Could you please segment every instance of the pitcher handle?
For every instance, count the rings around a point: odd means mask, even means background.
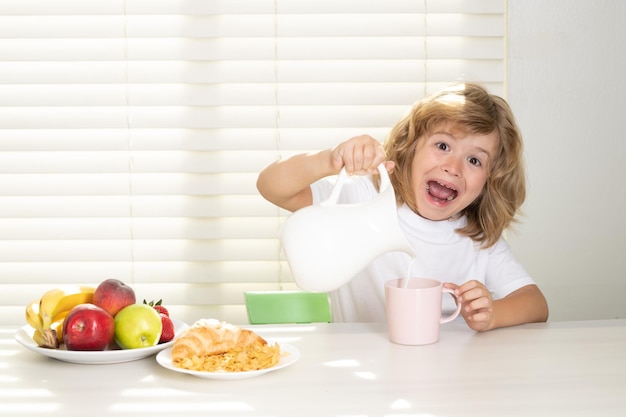
[[[347,182],[348,176],[346,169],[343,167],[340,172],[337,179],[331,194],[328,199],[320,203],[321,206],[331,206],[336,205],[340,194],[341,189],[346,182]],[[387,171],[383,162],[377,168],[381,177],[380,188],[379,192],[383,192],[391,186],[391,182]]]

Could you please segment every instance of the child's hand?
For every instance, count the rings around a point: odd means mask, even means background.
[[[361,135],[350,139],[340,144],[331,150],[331,162],[334,169],[338,171],[345,166],[346,170],[349,175],[365,175],[370,174],[376,171],[378,166],[384,161],[386,157],[384,149],[381,143],[368,135]],[[393,163],[387,162],[387,170],[393,169]]]
[[[461,313],[469,327],[477,331],[485,331],[490,329],[494,320],[493,301],[492,296],[489,290],[481,283],[475,280],[471,280],[460,286],[450,283],[444,283],[444,287],[454,290],[456,296],[461,306]]]

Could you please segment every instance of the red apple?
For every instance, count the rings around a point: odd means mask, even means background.
[[[96,289],[93,296],[93,304],[102,308],[114,316],[125,307],[135,303],[136,301],[135,293],[132,287],[117,279],[106,279],[99,284]]]
[[[67,349],[74,351],[102,351],[110,344],[114,337],[115,328],[115,324],[113,316],[103,309],[92,304],[80,304],[73,308],[66,317],[63,323],[63,340]]]

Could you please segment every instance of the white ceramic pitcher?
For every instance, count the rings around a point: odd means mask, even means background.
[[[379,193],[371,201],[354,204],[337,204],[340,191],[347,179],[345,167],[340,173],[329,198],[318,205],[305,207],[291,214],[285,221],[281,229],[280,240],[296,283],[301,289],[313,292],[325,292],[333,290],[346,283],[373,260],[386,252],[403,251],[413,256],[414,252],[399,227],[397,215],[395,194],[384,164],[378,166],[381,179]]]

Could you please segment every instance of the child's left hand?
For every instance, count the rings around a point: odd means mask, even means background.
[[[493,304],[493,299],[489,290],[481,283],[475,280],[471,280],[459,286],[452,283],[443,283],[444,287],[452,289],[457,297],[458,301],[461,305],[461,313],[469,327],[477,331],[485,331],[490,329],[492,325],[494,317]]]

